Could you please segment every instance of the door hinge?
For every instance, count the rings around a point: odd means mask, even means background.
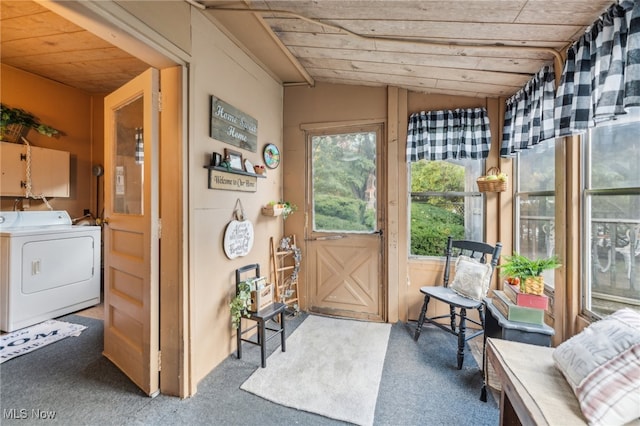
[[[162,219],[160,218],[158,218],[157,225],[157,231],[158,239],[161,239],[162,235]]]
[[[158,351],[158,370],[160,373],[162,364],[161,361],[162,361],[161,356],[161,351]]]
[[[163,111],[163,100],[162,93],[160,92],[158,92],[158,111],[161,112]]]

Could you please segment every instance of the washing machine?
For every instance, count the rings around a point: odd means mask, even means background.
[[[101,275],[100,261],[101,251],[101,234],[99,226],[82,226],[74,225],[67,211],[9,211],[0,213],[0,254],[1,258],[0,281],[0,330],[9,332],[99,304]]]

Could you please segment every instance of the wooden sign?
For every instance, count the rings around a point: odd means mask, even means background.
[[[257,188],[257,176],[253,176],[230,173],[221,170],[209,169],[209,189],[216,189],[249,192],[256,192]]]
[[[214,96],[211,96],[211,116],[210,137],[253,152],[257,152],[257,140],[258,124],[257,120]]]
[[[223,244],[224,251],[226,256],[231,259],[248,255],[253,245],[254,239],[254,232],[252,223],[247,220],[232,220],[227,226],[225,230]]]

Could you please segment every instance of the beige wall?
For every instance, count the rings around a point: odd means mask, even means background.
[[[267,179],[258,179],[257,192],[241,192],[207,189],[207,165],[212,151],[222,153],[225,147],[239,151],[254,164],[264,164],[261,151],[266,143],[274,143],[282,149],[282,124],[283,99],[282,86],[268,75],[232,43],[200,13],[194,13],[192,20],[193,38],[191,72],[191,131],[189,147],[189,201],[190,294],[192,317],[191,335],[193,380],[199,381],[235,349],[235,338],[232,332],[228,305],[235,291],[235,269],[250,263],[260,263],[262,275],[269,274],[269,237],[279,238],[283,228],[281,219],[260,215],[261,206],[282,197],[283,167],[267,171]],[[213,139],[209,137],[210,95],[212,94],[258,120],[258,152],[250,152]],[[254,246],[248,256],[230,260],[224,255],[222,242],[225,228],[232,219],[237,200],[241,201],[246,218],[253,223],[255,234]]]
[[[96,179],[92,174],[92,166],[96,163],[101,163],[102,155],[102,139],[101,132],[96,139],[93,126],[97,111],[102,112],[102,98],[96,98],[81,90],[75,89],[15,68],[2,64],[0,90],[3,103],[11,107],[18,107],[32,113],[42,122],[60,130],[62,135],[51,139],[32,130],[27,135],[27,140],[34,146],[70,152],[70,196],[47,199],[54,210],[67,210],[72,218],[81,216],[84,209],[89,209],[93,214],[97,214],[96,209]],[[12,210],[15,197],[0,197],[0,210]],[[30,210],[42,210],[47,208],[41,200],[29,200]]]

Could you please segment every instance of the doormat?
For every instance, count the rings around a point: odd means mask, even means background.
[[[30,327],[24,328],[7,334],[0,337],[0,364],[13,358],[30,352],[70,336],[79,336],[86,326],[54,320],[49,320]]]
[[[242,389],[279,404],[360,425],[373,425],[377,397],[391,328],[388,324],[330,318],[311,315],[287,339],[285,352],[277,350],[269,357],[266,368],[259,368],[241,385]]]

